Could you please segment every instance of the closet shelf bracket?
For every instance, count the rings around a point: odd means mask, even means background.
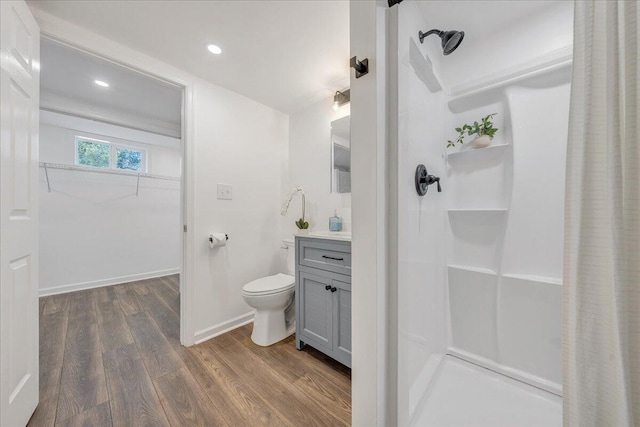
[[[49,178],[47,164],[45,161],[44,165],[45,175],[47,183],[48,190],[49,194],[51,192],[51,188]]]

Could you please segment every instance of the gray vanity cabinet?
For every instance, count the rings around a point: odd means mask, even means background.
[[[300,350],[306,343],[347,366],[351,367],[351,265],[350,242],[301,237],[296,236],[296,347]]]

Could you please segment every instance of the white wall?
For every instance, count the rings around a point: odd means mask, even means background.
[[[240,317],[239,322],[252,319],[251,308],[244,303],[241,294],[242,286],[252,280],[283,271],[286,252],[282,250],[280,206],[282,198],[282,177],[286,170],[282,165],[288,150],[288,116],[249,99],[214,85],[198,80],[195,87],[196,92],[195,201],[195,241],[196,314],[196,338],[201,339],[223,330],[227,321]],[[227,232],[230,238],[226,247],[209,249],[207,238],[210,232]],[[216,200],[216,183],[233,184],[233,200]]]
[[[48,173],[52,191],[48,192],[45,171],[40,169],[40,293],[43,295],[123,282],[159,275],[177,273],[181,265],[180,198],[180,182],[141,179],[139,193],[136,197],[136,178],[129,177],[50,169]],[[133,140],[140,134],[110,124],[108,129],[98,126],[93,121],[42,111],[40,125],[40,161],[73,165],[75,161],[75,136],[79,135],[101,139],[147,150],[148,173],[179,177],[181,165],[180,141],[151,134],[145,136],[148,143],[160,138],[167,145],[171,139],[173,147],[142,143]]]
[[[181,141],[178,139],[130,129],[124,127],[108,124],[103,124],[94,121],[41,110],[40,117],[40,127],[41,137],[40,148],[41,162],[59,163],[73,165],[75,161],[75,137],[80,136],[105,140],[117,145],[122,145],[145,150],[147,154],[147,173],[177,177],[181,176]]]
[[[289,129],[289,178],[286,192],[290,191],[295,185],[304,188],[306,199],[306,219],[310,224],[310,230],[317,231],[329,231],[329,217],[333,216],[335,210],[343,219],[343,230],[349,231],[351,223],[351,193],[331,193],[331,152],[332,148],[331,137],[331,122],[350,114],[350,104],[340,107],[337,111],[333,111],[333,97],[330,97],[290,116]],[[283,233],[288,236],[298,231],[294,223],[300,217],[301,209],[301,197],[296,197],[291,203],[288,215],[283,220]]]
[[[397,174],[398,230],[398,412],[400,424],[408,424],[446,351],[447,341],[446,277],[444,268],[448,235],[447,231],[446,198],[449,188],[443,155],[445,145],[443,127],[445,98],[442,91],[431,92],[419,78],[411,64],[426,55],[426,44],[420,44],[417,38],[418,31],[425,28],[422,18],[414,2],[403,2],[398,10],[397,39],[398,63],[397,88],[398,108],[394,113],[398,118],[397,133],[398,169]],[[419,196],[415,188],[414,175],[417,164],[425,164],[429,174],[440,176],[443,193],[438,193],[435,185],[430,186],[425,196]],[[412,42],[419,51],[419,58],[410,60]]]

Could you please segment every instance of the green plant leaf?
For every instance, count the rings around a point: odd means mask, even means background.
[[[460,127],[455,128],[455,131],[460,133],[455,141],[449,140],[447,142],[447,148],[453,147],[457,144],[464,144],[465,131],[468,136],[476,135],[479,136],[486,135],[492,138],[499,129],[493,127],[494,125],[491,119],[498,113],[492,113],[480,119],[480,123],[474,120],[473,125],[465,124]]]
[[[300,220],[295,221],[295,225],[296,225],[298,229],[308,229],[309,227],[309,223],[301,218]]]

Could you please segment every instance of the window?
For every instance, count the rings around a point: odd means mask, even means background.
[[[110,159],[110,146],[106,143],[101,143],[96,141],[84,140],[77,140],[77,164],[87,166],[107,168],[109,167]]]
[[[146,150],[129,147],[122,145],[113,144],[109,141],[101,140],[80,136],[76,136],[76,165],[102,168],[121,169],[125,170],[142,172],[146,172]]]
[[[142,152],[138,150],[135,150],[123,148],[116,148],[116,168],[120,169],[124,169],[137,171],[141,171],[142,159]]]

